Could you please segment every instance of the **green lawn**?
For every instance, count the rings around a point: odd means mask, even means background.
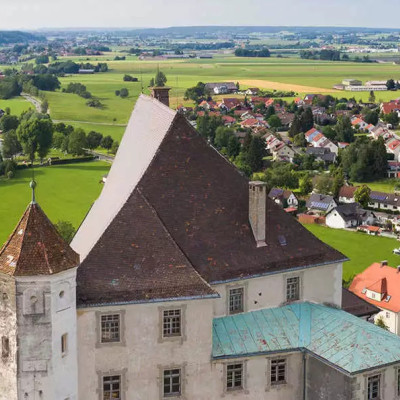
[[[0,109],[6,110],[4,109],[8,107],[9,107],[11,111],[11,114],[15,115],[19,115],[23,112],[26,111],[31,108],[33,109],[34,107],[31,103],[27,101],[22,97],[17,97],[11,99],[5,100],[1,100],[0,98]]]
[[[99,182],[104,174],[108,172],[110,164],[103,162],[90,162],[86,163],[62,165],[58,166],[35,168],[35,178],[38,184],[37,189],[37,201],[48,216],[54,223],[60,220],[70,221],[77,228],[85,216],[91,205],[98,196],[103,186]],[[31,199],[31,192],[29,185],[31,178],[31,170],[17,171],[15,178],[8,180],[0,180],[0,245],[5,241],[14,228]]]
[[[394,193],[395,185],[399,183],[400,182],[396,179],[384,179],[378,181],[363,183],[354,182],[353,184],[354,186],[367,185],[371,190],[390,193]]]
[[[304,226],[321,240],[340,251],[351,260],[348,262],[344,263],[343,272],[343,279],[346,280],[361,272],[374,262],[379,262],[383,260],[388,260],[389,265],[395,267],[400,263],[400,256],[391,254],[394,248],[400,247],[398,240],[382,237],[371,236],[364,233],[347,231],[338,229],[333,229],[318,225],[312,224],[308,224]]]

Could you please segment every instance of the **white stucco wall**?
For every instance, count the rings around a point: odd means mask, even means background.
[[[211,299],[203,300],[180,301],[107,307],[78,309],[78,344],[79,376],[79,399],[92,400],[101,398],[102,386],[101,380],[103,375],[121,374],[124,381],[123,386],[128,389],[123,395],[123,400],[155,400],[161,398],[162,370],[171,367],[178,367],[184,370],[183,394],[182,399],[209,400],[212,393],[216,393],[219,388],[215,381],[215,367],[211,364],[213,307]],[[122,343],[99,344],[100,314],[121,312],[123,332]],[[183,338],[161,339],[162,308],[183,309]]]
[[[15,282],[13,278],[3,274],[0,274],[0,399],[17,400],[17,338],[16,311]],[[7,358],[2,358],[2,337],[8,338],[10,352]]]
[[[400,334],[400,329],[399,322],[400,324],[398,313],[393,312],[388,310],[381,309],[382,311],[375,315],[374,320],[375,321],[376,321],[381,318],[385,323],[389,330],[391,332],[398,335]]]
[[[326,225],[331,228],[338,229],[343,229],[347,227],[346,224],[346,223],[340,215],[335,211],[331,211],[326,217]]]
[[[18,399],[34,399],[47,400],[62,399],[77,400],[77,360],[76,337],[76,291],[75,287],[76,275],[76,268],[59,274],[51,276],[21,277],[16,278],[17,290],[17,316],[19,347],[18,360],[19,364]],[[68,336],[67,344],[68,349],[65,355],[61,355],[61,337],[65,332]],[[31,301],[33,295],[38,299],[33,309]],[[64,295],[59,297],[62,290]]]
[[[316,267],[290,272],[282,273],[217,285],[213,285],[213,289],[219,293],[221,298],[214,300],[214,314],[216,317],[223,316],[228,314],[228,292],[230,288],[243,287],[245,295],[245,311],[251,311],[265,308],[278,307],[286,302],[286,278],[300,276],[300,301],[309,301],[319,303],[327,303],[341,306],[342,280],[342,263]]]

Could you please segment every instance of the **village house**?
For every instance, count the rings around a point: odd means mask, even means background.
[[[260,90],[258,89],[260,88],[248,88],[245,92],[246,95],[252,95],[257,96]]]
[[[333,208],[337,207],[337,205],[333,197],[333,196],[316,193],[312,193],[306,203],[306,206],[309,211],[326,214],[330,212]]]
[[[269,193],[268,195],[270,199],[274,200],[277,204],[284,208],[290,207],[294,207],[297,208],[298,206],[298,200],[294,193],[292,191],[279,188],[272,188]]]
[[[375,221],[375,216],[373,212],[366,210],[362,209],[358,203],[350,203],[346,204],[340,205],[334,208],[326,214],[326,225],[331,228],[339,229],[354,228],[358,227],[360,225],[372,225]]]
[[[336,159],[337,155],[334,153],[328,148],[321,148],[310,147],[306,148],[306,154],[313,156],[314,156],[316,161],[324,162],[326,165],[334,163]]]
[[[338,146],[336,145],[324,136],[321,132],[314,128],[311,129],[305,133],[305,138],[308,143],[310,143],[313,147],[320,148],[325,148],[329,149],[332,153],[338,154]]]
[[[363,319],[367,321],[373,321],[375,315],[380,312],[380,309],[372,304],[361,298],[346,288],[342,287],[342,310],[343,310],[351,314]]]
[[[346,185],[345,185],[341,187],[339,191],[338,198],[339,203],[355,203],[354,194],[358,187]]]
[[[321,392],[328,400],[357,399],[375,399],[395,399],[400,383],[400,338],[342,310],[342,265],[346,257],[316,238],[268,197],[266,183],[248,180],[197,133],[184,117],[156,99],[143,95],[138,99],[100,197],[96,200],[69,246],[59,235],[35,200],[33,187],[32,201],[9,239],[0,251],[0,335],[1,339],[0,388],[8,400],[110,400],[185,400],[249,399],[290,400],[296,399],[321,400]]]
[[[400,335],[400,293],[398,289],[400,285],[400,268],[393,268],[387,265],[387,262],[374,263],[367,268],[361,273],[355,276],[349,288],[350,291],[362,299],[379,308],[380,312],[375,315],[375,321],[381,318],[391,332]]]
[[[237,91],[237,87],[235,83],[233,82],[223,82],[217,83],[213,82],[215,83],[206,83],[205,86],[205,91],[206,93],[215,94],[221,94],[236,93]]]
[[[389,102],[385,102],[381,103],[380,109],[383,114],[389,114],[392,112],[400,113],[400,100],[396,99],[398,100],[393,100]]]
[[[223,98],[221,102],[218,105],[219,109],[224,111],[229,112],[237,108],[241,107],[242,103],[242,100],[237,98]]]

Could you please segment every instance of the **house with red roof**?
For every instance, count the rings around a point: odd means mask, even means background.
[[[224,123],[224,125],[229,126],[230,126],[236,123],[236,119],[233,117],[228,115],[224,115],[223,114],[222,119]]]
[[[398,98],[397,100],[393,100],[389,102],[383,102],[381,105],[381,112],[384,114],[390,114],[391,112],[395,112],[399,113],[400,111],[400,101]]]
[[[228,111],[228,112],[241,106],[242,102],[242,100],[237,98],[223,98],[220,104],[219,103],[219,108],[224,110]]]
[[[379,317],[383,320],[391,332],[400,335],[400,267],[394,268],[390,266],[385,261],[380,263],[376,262],[371,265],[361,273],[354,278],[349,290],[362,299],[377,307],[381,310],[375,317],[375,322]]]

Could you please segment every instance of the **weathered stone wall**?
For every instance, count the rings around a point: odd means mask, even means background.
[[[352,379],[333,368],[310,355],[307,355],[306,360],[306,374],[307,378],[306,387],[306,400],[352,400]]]
[[[15,280],[7,275],[0,274],[0,400],[17,400],[17,341],[16,312]],[[9,353],[5,355],[6,349],[3,350],[3,346],[8,340]]]

